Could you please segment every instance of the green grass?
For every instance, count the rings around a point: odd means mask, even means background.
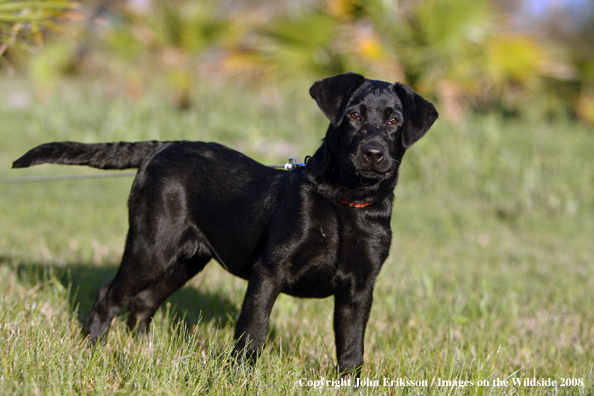
[[[496,115],[481,115],[454,125],[442,120],[405,156],[402,179],[397,189],[393,221],[394,240],[391,254],[379,277],[365,341],[366,353],[362,377],[383,382],[383,377],[428,381],[428,387],[360,387],[361,394],[515,395],[594,394],[594,131],[567,120],[505,119]],[[227,274],[214,262],[167,301],[155,318],[149,340],[136,339],[125,331],[125,311],[115,321],[107,344],[90,351],[80,332],[98,288],[116,272],[127,228],[126,201],[132,178],[10,184],[0,184],[0,393],[5,394],[336,394],[333,388],[300,387],[299,379],[335,378],[335,353],[332,326],[332,300],[300,300],[281,295],[273,309],[265,351],[254,368],[228,365],[234,325],[247,284]],[[265,163],[284,163],[289,156],[300,158],[316,150],[327,123],[307,94],[307,87],[257,93],[238,89],[202,86],[195,93],[195,106],[185,113],[174,110],[158,88],[133,103],[95,83],[64,82],[61,91],[45,103],[34,100],[24,110],[9,106],[13,93],[29,89],[24,82],[1,80],[0,89],[0,177],[99,172],[91,169],[45,165],[23,170],[9,170],[11,162],[34,145],[54,140],[102,141],[157,139],[166,140],[185,139],[223,142]],[[583,378],[584,386],[494,386],[492,381],[509,377],[554,379]],[[438,379],[475,382],[465,388],[436,386]],[[490,380],[490,386],[477,386],[478,380]],[[351,388],[342,388],[338,394],[354,394]]]

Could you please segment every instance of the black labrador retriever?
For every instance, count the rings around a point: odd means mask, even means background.
[[[100,289],[90,315],[88,328],[91,342],[106,336],[112,319],[125,304],[129,304],[128,326],[146,333],[152,317],[164,300],[200,271],[213,257],[227,271],[249,281],[247,291],[236,326],[237,351],[257,357],[265,341],[271,309],[279,293],[305,298],[335,297],[334,322],[338,363],[340,372],[357,371],[363,363],[364,335],[370,311],[375,280],[388,255],[391,243],[391,212],[399,166],[406,150],[426,133],[439,115],[434,106],[406,85],[370,80],[352,72],[316,81],[309,91],[331,123],[322,144],[304,167],[286,171],[272,169],[222,145],[202,142],[156,142],[85,144],[72,142],[50,143],[36,147],[14,162],[13,169],[45,163],[85,165],[102,169],[138,168],[129,199],[129,229],[121,266],[113,279]]]

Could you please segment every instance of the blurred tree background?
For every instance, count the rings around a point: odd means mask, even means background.
[[[424,95],[437,102],[444,117],[456,121],[470,111],[496,111],[511,115],[530,113],[545,117],[570,116],[594,125],[594,2],[587,0],[293,0],[126,0],[36,1],[0,0],[0,67],[5,75],[26,74],[34,84],[40,98],[49,98],[62,77],[74,76],[105,80],[106,87],[135,101],[154,85],[165,86],[173,102],[181,109],[193,106],[192,88],[204,81],[273,90],[280,86],[313,80],[345,71],[357,71],[371,78],[405,82]]]

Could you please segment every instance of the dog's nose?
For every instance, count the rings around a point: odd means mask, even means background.
[[[370,145],[363,147],[362,152],[366,160],[373,164],[376,164],[382,161],[385,155],[385,152],[383,148],[379,146],[375,146]]]

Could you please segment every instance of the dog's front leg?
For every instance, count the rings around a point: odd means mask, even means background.
[[[373,298],[373,293],[372,288],[356,293],[349,289],[335,295],[334,327],[336,343],[338,364],[341,375],[351,373],[358,379],[363,361],[365,328],[368,320]]]
[[[272,272],[257,263],[253,268],[239,318],[236,325],[235,338],[237,342],[235,349],[235,353],[241,355],[243,351],[249,360],[254,361],[260,353],[267,334],[268,324],[270,314],[275,301],[280,291],[280,286],[277,278]]]

